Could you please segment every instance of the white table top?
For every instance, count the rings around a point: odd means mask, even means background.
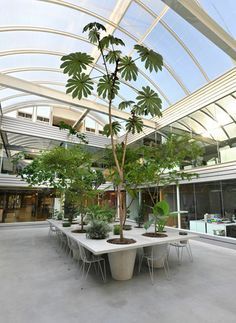
[[[106,242],[107,239],[115,238],[119,238],[119,236],[112,233],[109,234],[109,238],[99,240],[91,239],[86,238],[86,234],[80,233],[72,233],[72,231],[78,228],[78,225],[73,225],[70,227],[62,227],[62,221],[47,220],[67,235],[72,238],[86,248],[96,255],[115,252],[122,251],[156,245],[175,242],[196,238],[199,236],[196,234],[189,233],[186,235],[179,235],[178,231],[176,232],[171,231],[167,231],[168,237],[160,238],[146,237],[141,234],[146,232],[143,228],[132,228],[132,230],[124,230],[124,238],[131,238],[137,241],[136,243],[123,245],[113,244]],[[150,232],[154,229],[152,228],[148,232]],[[113,225],[110,226],[113,228]]]

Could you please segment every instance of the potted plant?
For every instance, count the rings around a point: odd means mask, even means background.
[[[113,102],[119,94],[121,80],[123,79],[128,82],[137,80],[139,72],[135,61],[140,60],[149,72],[157,72],[162,69],[163,64],[163,60],[161,55],[138,44],[133,47],[138,56],[134,59],[129,56],[122,56],[121,47],[125,45],[123,40],[111,35],[101,36],[106,33],[106,28],[100,23],[95,22],[89,24],[84,27],[83,32],[88,32],[89,41],[96,46],[101,55],[105,71],[100,71],[101,75],[96,86],[97,90],[97,94],[108,102],[107,110],[109,118],[109,123],[104,127],[103,131],[105,135],[111,138],[111,143],[113,159],[115,164],[114,170],[115,174],[115,184],[117,188],[118,206],[118,211],[121,229],[120,232],[120,238],[110,242],[121,244],[135,242],[125,238],[123,234],[123,224],[126,214],[126,210],[122,192],[126,188],[125,175],[125,168],[127,147],[128,135],[142,132],[144,124],[141,117],[145,115],[156,116],[161,116],[161,100],[156,92],[148,86],[143,86],[136,97],[136,101],[127,100],[120,103],[118,109],[122,111],[128,108],[131,112],[129,117],[125,124],[126,131],[122,145],[118,146],[116,142],[116,137],[119,133],[121,129],[121,122],[112,120],[112,108]],[[73,98],[86,98],[92,93],[95,83],[86,70],[93,64],[94,58],[86,53],[76,52],[62,57],[62,62],[61,67],[64,73],[68,74],[69,78],[67,82],[67,93],[71,93]]]
[[[91,221],[86,231],[86,237],[92,239],[104,239],[108,237],[108,233],[112,230],[111,229],[107,222],[100,220],[95,220],[95,219]]]
[[[127,214],[126,209],[125,196],[124,192],[132,190],[135,184],[140,183],[144,183],[141,171],[137,175],[137,169],[140,162],[140,156],[132,161],[134,150],[129,156],[128,141],[128,136],[131,134],[141,133],[145,122],[142,116],[161,117],[161,100],[156,92],[148,86],[143,86],[139,92],[135,100],[128,100],[120,102],[118,108],[122,114],[122,110],[130,110],[130,115],[124,124],[125,130],[122,143],[118,143],[116,139],[122,128],[121,122],[113,119],[112,111],[114,102],[118,97],[122,80],[128,82],[137,80],[139,71],[136,64],[138,59],[147,71],[156,73],[162,69],[163,60],[161,55],[139,44],[133,46],[137,54],[134,60],[131,56],[122,55],[121,47],[125,45],[123,40],[111,35],[106,35],[106,28],[100,23],[95,22],[89,24],[84,27],[83,32],[88,32],[89,42],[96,46],[101,56],[102,62],[104,69],[98,69],[101,75],[95,82],[90,75],[90,69],[94,62],[94,58],[86,53],[79,52],[71,53],[62,57],[62,62],[61,67],[64,73],[69,76],[66,86],[67,90],[66,92],[79,100],[83,98],[87,98],[91,94],[93,90],[97,90],[97,95],[107,102],[108,124],[104,125],[103,134],[111,138],[111,146],[112,164],[109,171],[109,175],[117,192],[118,204],[117,213],[119,217],[120,225],[120,237],[115,239],[110,239],[109,242],[118,244],[135,243],[134,239],[128,239],[124,237],[123,230],[123,225]],[[122,267],[133,266],[136,253],[135,248],[127,257],[114,253],[118,257],[129,260],[129,265],[122,260],[115,262]],[[135,179],[131,174],[136,172]],[[151,172],[149,168],[149,177]]]
[[[166,224],[170,214],[169,209],[169,205],[167,201],[165,200],[163,200],[156,203],[153,208],[153,213],[152,215],[153,219],[147,223],[149,228],[152,225],[150,224],[154,224],[154,232],[147,232],[143,234],[144,236],[153,237],[167,237],[167,234],[163,233],[164,232],[164,228]]]
[[[114,170],[114,183],[117,188],[118,208],[118,212],[120,223],[120,238],[108,241],[112,243],[124,244],[129,243],[135,243],[135,240],[125,238],[123,234],[123,226],[126,215],[126,208],[122,191],[126,190],[126,181],[125,170],[128,135],[142,132],[144,123],[142,116],[161,116],[161,100],[156,92],[148,86],[143,86],[141,90],[139,91],[135,101],[129,100],[120,102],[118,109],[121,111],[126,109],[130,109],[130,116],[125,122],[125,133],[123,142],[120,146],[117,144],[116,137],[119,133],[122,127],[119,120],[114,121],[112,117],[112,107],[116,98],[119,94],[121,80],[123,79],[128,82],[137,80],[139,71],[135,61],[140,60],[143,65],[150,73],[162,70],[163,60],[161,55],[139,44],[133,46],[138,56],[134,59],[130,56],[122,55],[121,47],[126,45],[123,40],[111,35],[102,36],[106,33],[106,28],[97,22],[87,24],[82,31],[87,32],[90,43],[97,47],[103,62],[104,70],[99,70],[101,76],[97,81],[97,85],[90,75],[90,68],[94,62],[94,58],[86,53],[78,52],[69,54],[62,57],[62,62],[61,67],[63,71],[69,78],[66,85],[68,94],[71,93],[73,98],[81,99],[89,96],[96,85],[97,94],[103,99],[107,100],[107,111],[109,120],[108,124],[104,126],[103,133],[111,139],[112,154],[115,165]],[[133,249],[126,258],[118,253],[114,253],[119,258],[128,260],[128,264],[120,261],[115,261],[122,267],[133,267],[137,250]],[[114,256],[108,259],[111,262]],[[87,68],[89,70],[86,74]]]

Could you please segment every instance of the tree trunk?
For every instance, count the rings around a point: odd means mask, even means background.
[[[119,218],[120,224],[120,240],[123,240],[124,239],[123,234],[123,227],[124,211],[122,205],[122,196],[121,185],[118,185],[117,191],[118,201]]]

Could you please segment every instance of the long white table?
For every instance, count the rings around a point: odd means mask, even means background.
[[[131,238],[137,241],[136,243],[124,245],[112,244],[105,241],[109,238],[99,240],[86,238],[86,234],[80,233],[75,233],[71,232],[80,226],[76,225],[72,225],[71,227],[63,227],[61,221],[51,220],[47,220],[52,224],[67,235],[72,238],[90,251],[95,255],[99,255],[109,253],[134,249],[162,244],[177,242],[183,240],[193,239],[199,236],[196,234],[189,233],[186,235],[179,235],[179,232],[168,231],[165,233],[169,236],[162,238],[158,238],[146,237],[141,234],[147,232],[142,228],[133,228],[130,230],[124,231],[125,238]],[[110,232],[109,239],[120,237],[111,233]],[[151,228],[148,232],[152,232]]]
[[[141,228],[134,228],[129,231],[124,231],[125,238],[129,238],[134,239],[136,243],[124,245],[112,244],[107,242],[107,239],[97,240],[90,239],[86,238],[86,234],[80,233],[73,233],[72,231],[79,227],[77,225],[73,225],[70,227],[62,227],[62,221],[48,220],[51,224],[90,251],[95,255],[108,254],[108,257],[111,270],[112,277],[117,280],[127,280],[132,278],[134,266],[137,250],[144,247],[157,246],[163,244],[167,244],[184,240],[192,239],[199,236],[195,234],[179,235],[179,231],[167,231],[167,237],[161,238],[154,238],[141,235],[146,231]],[[119,238],[111,233],[109,238]]]

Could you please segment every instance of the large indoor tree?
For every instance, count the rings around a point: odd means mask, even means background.
[[[105,181],[101,171],[93,169],[92,164],[93,162],[92,155],[83,149],[82,145],[74,145],[70,147],[57,147],[49,151],[44,152],[33,160],[33,162],[26,166],[20,173],[21,177],[32,186],[44,185],[55,189],[61,193],[61,194],[66,196],[67,203],[80,211],[81,215],[83,215],[83,210],[86,206],[88,200],[94,198],[98,193],[98,187]],[[82,229],[83,231],[83,218],[81,221]]]
[[[100,52],[104,69],[97,69],[102,74],[98,77],[92,78],[89,73],[94,66],[94,58],[86,53],[80,52],[71,53],[62,57],[63,62],[61,65],[63,72],[69,76],[66,86],[68,94],[79,100],[90,96],[95,88],[98,96],[107,101],[107,111],[109,118],[109,122],[104,127],[104,134],[111,138],[111,146],[116,170],[118,175],[116,179],[118,202],[118,211],[120,222],[120,242],[125,242],[122,228],[125,216],[125,212],[122,191],[125,185],[125,169],[128,135],[142,132],[144,124],[143,125],[142,116],[148,116],[150,117],[161,116],[161,100],[158,94],[153,89],[148,86],[143,86],[137,93],[135,100],[128,99],[119,103],[118,109],[123,110],[128,109],[131,115],[125,123],[125,130],[124,139],[122,143],[122,150],[121,157],[117,156],[120,151],[118,148],[116,139],[122,128],[121,122],[112,119],[112,109],[114,101],[119,95],[122,78],[126,82],[138,81],[139,71],[136,62],[140,60],[144,68],[150,73],[162,70],[163,62],[162,56],[154,51],[147,48],[140,44],[134,45],[135,58],[122,54],[121,48],[126,45],[123,40],[110,34],[106,34],[106,28],[100,23],[95,22],[87,24],[82,31],[87,32],[89,40]]]
[[[165,137],[163,141],[159,143],[154,143],[151,145],[138,147],[135,151],[136,156],[139,158],[134,161],[132,161],[127,165],[126,180],[126,184],[131,188],[137,189],[139,187],[143,184],[145,184],[145,188],[149,195],[151,204],[148,206],[153,207],[159,198],[159,189],[172,184],[178,184],[180,180],[191,180],[192,178],[197,176],[197,174],[193,172],[186,172],[183,168],[184,164],[195,163],[199,157],[203,154],[203,148],[188,135],[180,135],[170,134]]]

